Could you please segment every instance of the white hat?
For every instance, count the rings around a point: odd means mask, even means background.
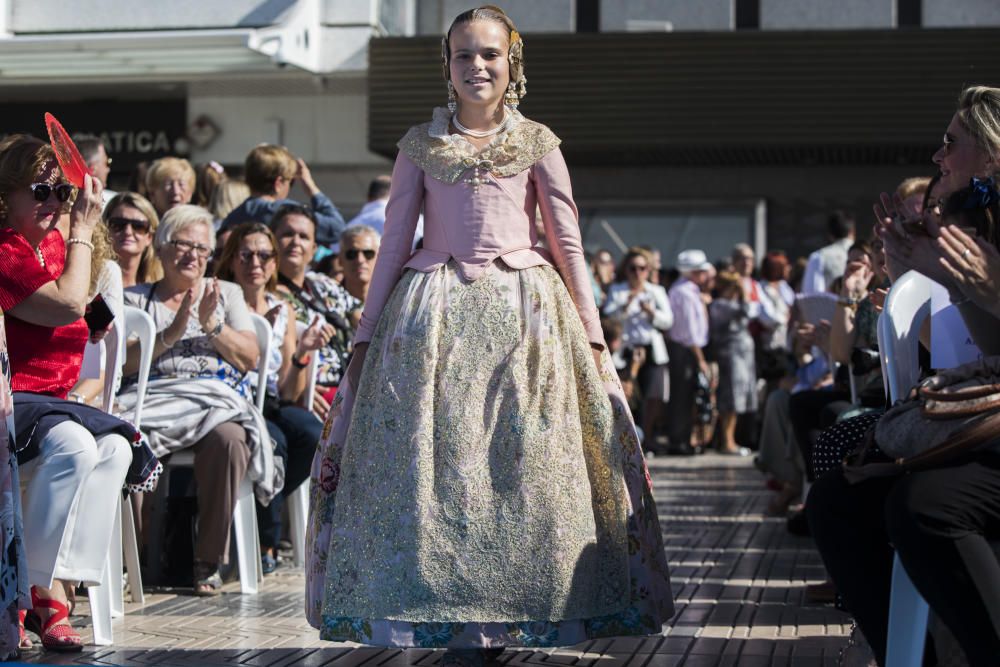
[[[694,271],[700,271],[712,268],[712,264],[707,260],[707,256],[702,250],[694,249],[691,249],[680,252],[677,258],[677,268],[682,274]]]

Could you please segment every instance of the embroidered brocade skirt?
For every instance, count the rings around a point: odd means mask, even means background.
[[[572,645],[593,637],[658,633],[673,611],[668,571],[649,476],[611,359],[606,353],[599,374],[582,324],[559,274],[548,265],[515,271],[496,261],[476,282],[464,281],[451,263],[432,272],[405,271],[387,303],[369,347],[358,391],[343,386],[330,410],[311,473],[306,615],[324,639],[386,646],[471,647]]]

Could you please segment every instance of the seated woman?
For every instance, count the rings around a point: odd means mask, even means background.
[[[818,479],[810,492],[807,510],[810,528],[832,579],[882,665],[885,661],[893,554],[894,549],[918,591],[957,638],[972,665],[994,665],[1000,652],[1000,589],[1000,565],[986,537],[1000,535],[1000,452],[995,442],[946,464],[896,477],[876,477],[851,485],[840,468]],[[973,187],[957,192],[945,203],[940,230],[933,221],[934,213],[927,218],[927,230],[938,238],[906,239],[892,231],[882,233],[890,256],[902,261],[904,244],[924,246],[909,253],[910,266],[948,287],[976,344],[989,356],[1000,353],[995,333],[1000,324],[1000,255],[997,232],[1000,221],[1000,194],[990,186],[986,195]],[[960,229],[965,225],[976,228],[981,235],[974,238]],[[872,450],[870,457],[879,457],[879,451]]]
[[[273,216],[270,226],[277,240],[279,293],[294,305],[297,320],[310,325],[318,315],[322,321],[322,332],[327,344],[319,351],[320,357],[316,393],[312,409],[321,419],[325,419],[331,401],[340,382],[351,348],[353,330],[360,318],[361,303],[330,277],[308,270],[316,252],[316,218],[309,208],[295,204],[288,204],[280,207]]]
[[[297,489],[308,477],[313,456],[322,431],[322,424],[313,413],[296,405],[307,386],[311,355],[326,343],[319,316],[300,338],[297,331],[294,307],[276,294],[276,244],[273,234],[265,224],[249,222],[232,229],[221,256],[219,277],[236,283],[241,287],[249,310],[269,319],[272,325],[272,343],[264,414],[269,432],[276,444],[274,453],[283,460],[285,472],[284,487],[268,506],[257,505],[258,526],[261,545],[263,573],[270,574],[277,566],[275,551],[281,536],[281,509],[284,499]],[[256,373],[252,373],[252,383],[256,386]]]
[[[112,242],[112,246],[122,272],[122,283],[125,288],[131,287],[137,284],[154,282],[162,278],[162,269],[152,247],[152,240],[159,222],[159,218],[151,203],[141,195],[130,192],[123,192],[112,198],[104,210],[103,218]]]
[[[275,471],[272,445],[262,417],[249,400],[251,387],[246,374],[256,366],[259,353],[253,325],[239,286],[203,277],[215,241],[210,213],[199,207],[186,205],[171,209],[160,222],[153,244],[165,272],[162,280],[132,287],[125,291],[126,304],[145,310],[153,319],[157,329],[147,396],[144,405],[142,427],[158,457],[189,448],[195,453],[194,474],[198,490],[198,534],[195,544],[195,592],[199,595],[217,595],[222,584],[217,568],[227,562],[231,524],[240,482],[247,473],[255,483],[258,498],[266,504],[280,489],[280,472]],[[118,397],[126,415],[134,410],[137,392],[134,385],[123,390]],[[129,341],[126,376],[138,368],[138,344]]]
[[[32,137],[14,134],[0,142],[0,307],[5,315],[16,426],[21,426],[16,438],[25,487],[23,509],[24,536],[33,609],[24,621],[40,636],[44,647],[58,651],[80,651],[84,643],[68,621],[67,590],[78,582],[99,585],[110,545],[116,507],[132,456],[129,438],[136,434],[131,426],[91,407],[64,400],[79,377],[84,348],[91,335],[83,318],[91,282],[92,240],[102,209],[101,184],[88,175],[69,212],[69,236],[65,240],[55,227],[76,189],[64,181],[50,146]]]

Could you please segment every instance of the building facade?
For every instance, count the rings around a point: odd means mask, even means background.
[[[869,226],[872,201],[905,177],[934,173],[930,160],[965,84],[1000,85],[1000,3],[992,0],[554,0],[510,0],[502,4],[525,34],[528,92],[521,109],[560,134],[573,178],[588,249],[646,243],[661,248],[667,260],[683,247],[701,246],[712,256],[724,255],[737,240],[800,254],[823,243],[823,219],[835,207],[855,210],[863,232]],[[453,17],[469,5],[455,0],[230,0],[223,3],[82,0],[71,6],[54,0],[0,0],[0,131],[41,131],[41,112],[53,111],[72,132],[102,135],[114,160],[112,186],[123,186],[134,163],[172,152],[238,169],[247,151],[260,141],[283,143],[309,163],[321,185],[349,215],[361,206],[368,179],[391,168],[397,137],[446,99],[440,68],[440,37]]]

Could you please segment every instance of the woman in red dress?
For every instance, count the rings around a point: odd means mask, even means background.
[[[4,312],[9,350],[19,463],[27,485],[23,497],[24,533],[33,608],[25,623],[39,634],[46,649],[78,652],[83,642],[68,620],[67,589],[79,582],[98,585],[110,544],[115,509],[132,456],[129,438],[135,429],[91,407],[65,401],[67,393],[78,379],[85,345],[92,335],[84,319],[90,281],[92,238],[101,213],[101,183],[87,176],[82,192],[65,182],[49,145],[32,137],[14,134],[0,142],[0,308]],[[55,223],[68,208],[71,230],[65,242]]]

